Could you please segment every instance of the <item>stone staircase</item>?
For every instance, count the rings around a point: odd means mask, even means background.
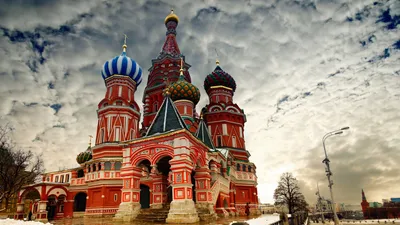
[[[157,209],[150,209],[152,208],[145,209],[141,209],[140,213],[139,214],[134,221],[141,222],[140,224],[155,223],[165,223],[169,212],[169,207],[165,207],[167,208]]]

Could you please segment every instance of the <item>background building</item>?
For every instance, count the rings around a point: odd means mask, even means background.
[[[400,202],[396,200],[399,198],[391,198],[390,202],[385,200],[383,204],[377,202],[373,202],[372,204],[368,202],[367,201],[364,191],[362,189],[362,200],[361,205],[363,213],[365,219],[380,219],[395,218],[399,218],[400,216]]]

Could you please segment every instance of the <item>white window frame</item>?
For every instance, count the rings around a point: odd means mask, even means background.
[[[114,141],[120,141],[120,137],[121,137],[120,133],[121,131],[121,127],[115,127],[115,128],[114,132],[115,131],[114,136],[114,138],[115,136]]]
[[[112,87],[110,87],[109,90],[109,94],[108,98],[111,98],[112,92]]]
[[[118,95],[120,98],[122,95],[122,86],[119,86]]]
[[[227,126],[227,124],[222,124],[222,129],[223,135],[226,135],[224,136],[228,135]]]

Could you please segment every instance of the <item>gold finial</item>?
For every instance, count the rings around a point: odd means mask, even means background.
[[[89,147],[91,147],[91,141],[93,137],[92,135],[89,135]]]
[[[200,116],[201,121],[203,118],[203,113],[201,111]]]
[[[173,9],[171,9],[171,11],[169,15],[168,14],[164,21],[165,23],[166,25],[168,21],[172,20],[177,22],[178,24],[179,20],[179,17],[175,14]]]
[[[126,42],[127,40],[127,36],[128,35],[124,34],[124,41],[123,48],[123,52],[126,52],[127,46]]]
[[[164,77],[164,82],[166,87],[165,88],[163,91],[163,95],[165,96],[169,96],[170,95],[169,88],[169,81],[168,77]]]
[[[183,58],[181,55],[181,59],[180,72],[180,76],[183,76]]]

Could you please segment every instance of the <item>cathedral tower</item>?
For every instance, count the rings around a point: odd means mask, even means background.
[[[246,122],[246,118],[244,112],[238,105],[233,102],[233,96],[236,89],[236,83],[234,79],[220,67],[218,59],[217,61],[217,65],[213,72],[207,76],[204,82],[204,87],[209,97],[209,104],[203,109],[204,117],[208,126],[208,130],[210,131],[214,146],[218,147],[229,148],[231,152],[235,155],[235,158],[243,160],[248,160],[249,155],[245,149],[244,130],[244,123]]]
[[[369,207],[369,203],[368,203],[364,192],[362,188],[362,200],[361,205],[363,213],[365,219],[368,219],[369,218],[368,211]]]
[[[98,105],[98,125],[96,139],[96,145],[108,142],[112,142],[125,141],[135,139],[138,135],[140,115],[140,111],[138,105],[135,101],[134,97],[137,87],[142,82],[142,70],[137,63],[126,55],[126,50],[127,46],[125,42],[123,46],[123,51],[121,55],[115,57],[104,64],[102,71],[102,75],[107,89],[104,98]]]
[[[155,117],[160,106],[164,99],[163,90],[167,87],[168,83],[172,83],[178,81],[180,74],[180,65],[181,57],[185,58],[181,53],[176,40],[176,29],[179,22],[178,16],[173,11],[166,17],[164,22],[167,29],[165,42],[159,55],[157,58],[152,60],[152,65],[149,71],[149,75],[147,85],[145,89],[143,97],[144,111],[141,134],[145,134],[146,131]],[[191,83],[191,78],[188,70],[191,66],[189,64],[183,63],[183,76],[187,82]]]
[[[200,99],[200,92],[198,88],[194,85],[189,82],[187,82],[183,72],[183,58],[181,58],[181,66],[179,79],[175,82],[171,84],[167,87],[167,91],[168,91],[172,100],[173,100],[176,107],[183,120],[184,120],[187,128],[190,132],[194,134],[196,132],[198,124],[196,120],[195,108]]]

